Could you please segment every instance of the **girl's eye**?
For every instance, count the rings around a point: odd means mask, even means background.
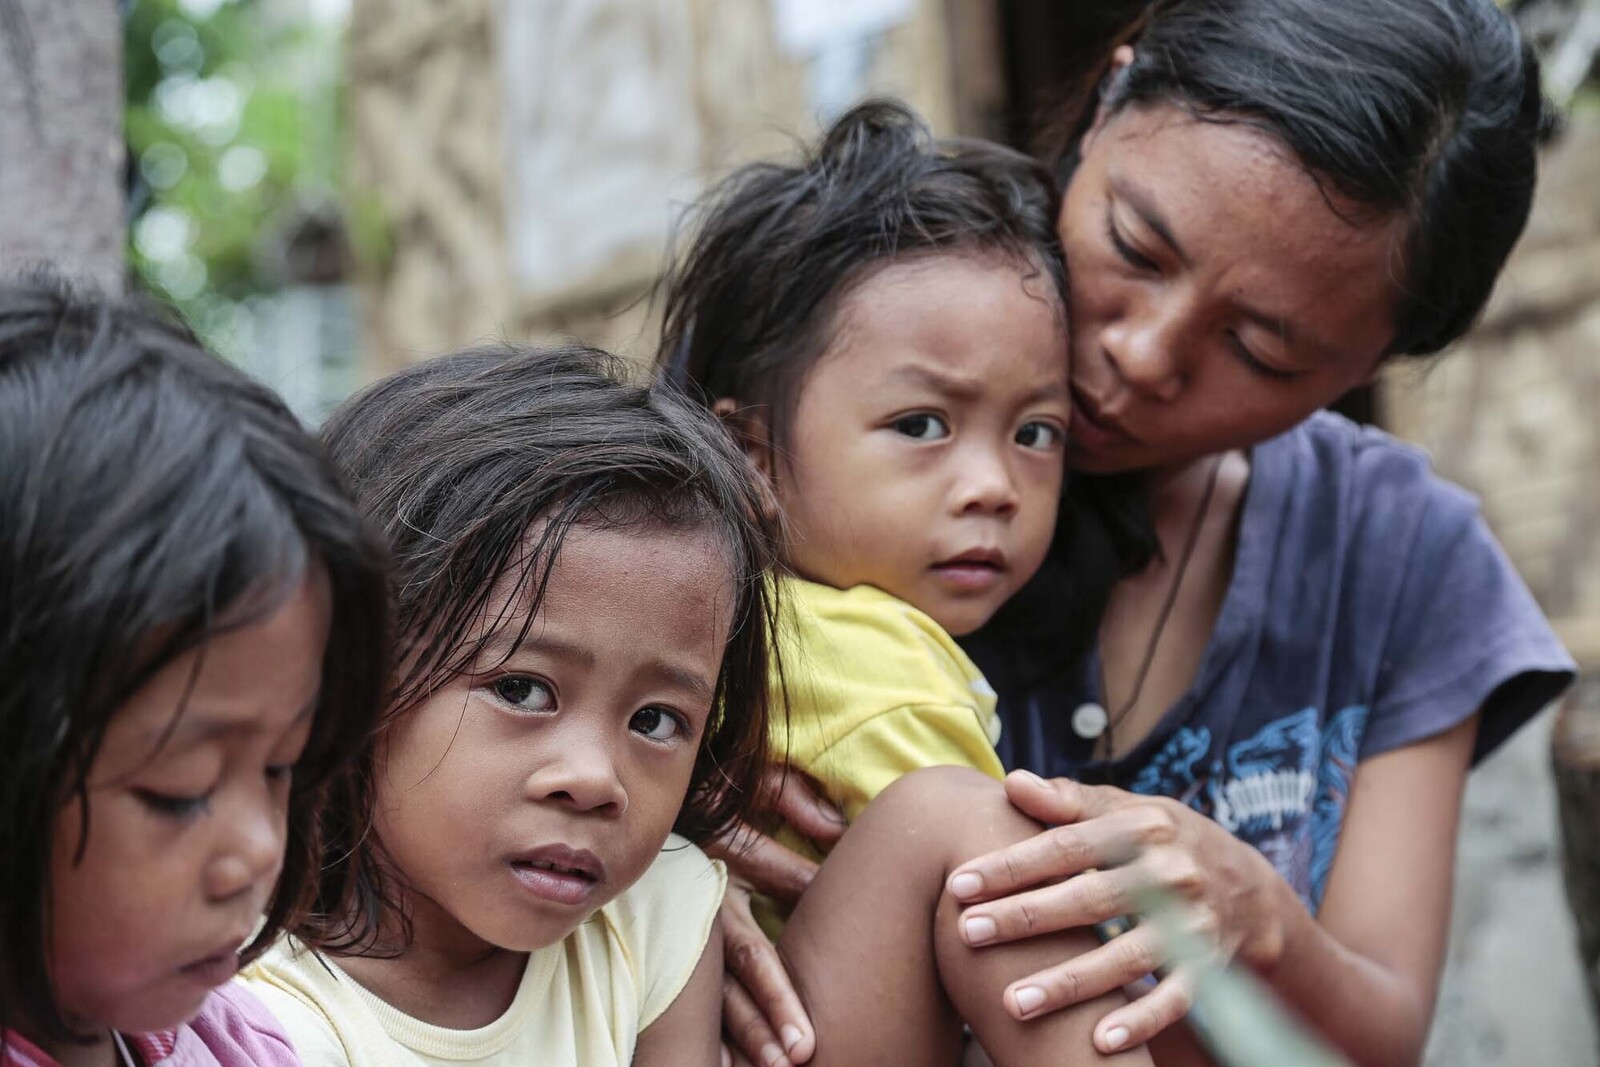
[[[1108,209],[1106,217],[1106,230],[1108,239],[1116,251],[1128,264],[1136,269],[1146,271],[1154,271],[1159,268],[1154,261],[1140,252],[1124,239],[1117,227],[1111,211]]]
[[[286,782],[291,780],[295,767],[293,763],[269,765],[265,770],[268,780],[275,782]]]
[[[188,820],[204,814],[209,810],[210,793],[192,796],[166,794],[148,790],[137,790],[135,794],[143,804],[158,815],[177,820]]]
[[[899,433],[918,440],[929,441],[938,440],[949,436],[950,431],[943,419],[936,415],[925,413],[918,413],[900,417],[894,421],[893,428]]]
[[[687,734],[688,728],[682,718],[667,710],[655,707],[646,707],[634,713],[630,721],[630,729],[652,740],[660,742],[670,741]]]
[[[1064,437],[1063,431],[1055,425],[1042,422],[1029,422],[1020,427],[1015,436],[1016,443],[1024,447],[1043,451],[1053,449],[1062,444]]]
[[[533,678],[524,676],[507,676],[494,681],[492,688],[496,695],[505,702],[526,711],[535,712],[546,712],[554,709],[555,699],[550,687]]]
[[[1254,373],[1274,380],[1285,381],[1296,377],[1297,373],[1269,365],[1256,356],[1240,339],[1237,335],[1230,332],[1229,336],[1232,347],[1238,358]]]

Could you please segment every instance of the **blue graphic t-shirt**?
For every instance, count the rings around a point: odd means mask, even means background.
[[[1259,848],[1315,912],[1333,861],[1353,773],[1360,760],[1439,734],[1482,708],[1475,760],[1487,754],[1571,682],[1574,665],[1482,520],[1474,497],[1433,475],[1422,452],[1334,415],[1322,414],[1254,448],[1232,580],[1192,687],[1140,745],[1111,762],[1093,760],[1092,744],[1075,736],[1068,721],[1078,704],[1099,700],[1093,659],[1031,687],[1014,683],[1000,658],[986,654],[980,634],[968,646],[997,692],[1004,729],[998,748],[1005,766],[1179,799]]]

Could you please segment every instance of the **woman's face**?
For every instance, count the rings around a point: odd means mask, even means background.
[[[1073,400],[1069,460],[1078,469],[1100,472],[1169,467],[1275,436],[1371,377],[1392,337],[1403,222],[1322,190],[1276,138],[1246,125],[1203,122],[1172,106],[1129,107],[1100,121],[1083,141],[1081,162],[1065,195],[1059,225],[1070,273]]]

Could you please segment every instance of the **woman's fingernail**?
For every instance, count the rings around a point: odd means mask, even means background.
[[[1130,1036],[1128,1029],[1119,1026],[1111,1029],[1106,1032],[1103,1039],[1103,1043],[1108,1052],[1115,1052],[1126,1044]]]
[[[804,1034],[800,1029],[792,1024],[782,1026],[780,1036],[786,1050],[791,1051],[804,1040]]]
[[[963,900],[973,898],[982,892],[983,884],[981,876],[969,872],[955,875],[950,882],[950,891],[958,899]]]
[[[1045,780],[1035,773],[1027,770],[1020,770],[1013,773],[1033,784],[1044,788],[1047,784]]]
[[[1045,1002],[1045,992],[1037,987],[1025,986],[1016,989],[1013,995],[1016,1004],[1020,1012],[1024,1015],[1030,1014]]]
[[[788,1062],[784,1052],[777,1044],[767,1044],[762,1051],[762,1060],[765,1067],[780,1067]]]
[[[725,1045],[721,1050],[721,1061],[722,1067],[732,1067],[732,1056]]]
[[[972,945],[980,945],[993,940],[997,935],[997,925],[992,918],[985,916],[970,916],[963,921],[963,930],[967,942]]]

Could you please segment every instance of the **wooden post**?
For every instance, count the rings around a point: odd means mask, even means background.
[[[48,263],[65,272],[89,278],[109,292],[121,292],[124,280],[124,178],[122,33],[118,0],[0,0],[0,270],[15,270]]]
[[[1600,682],[1581,681],[1563,702],[1555,724],[1552,749],[1563,845],[1563,871],[1567,895],[1577,927],[1580,957],[1593,1011],[1600,1020],[1600,831],[1600,740]]]

